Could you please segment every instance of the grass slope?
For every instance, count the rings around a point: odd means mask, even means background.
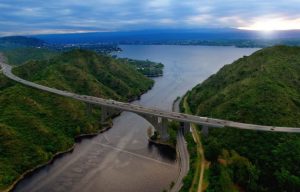
[[[132,68],[122,64],[122,62],[107,56],[99,55],[94,52],[83,50],[75,50],[64,53],[57,57],[46,61],[31,61],[26,64],[19,67],[15,68],[14,72],[18,75],[31,81],[36,81],[42,84],[49,86],[82,94],[90,93],[90,95],[107,98],[111,98],[121,100],[131,100],[136,98],[141,94],[149,89],[153,85],[153,81],[145,77],[141,74],[137,72]]]
[[[199,115],[257,124],[283,126],[300,127],[300,47],[276,46],[259,50],[250,56],[239,59],[232,64],[224,66],[217,74],[213,75],[205,81],[194,88],[188,94],[188,103],[193,113]],[[204,140],[206,156],[209,156],[213,166],[211,171],[213,180],[215,186],[210,186],[209,190],[219,190],[226,191],[226,185],[230,186],[231,180],[246,191],[300,191],[300,137],[296,134],[274,133],[247,131],[238,130],[237,129],[219,129],[211,130],[209,137]],[[219,178],[219,182],[216,183],[215,175]]]
[[[30,37],[18,36],[7,36],[9,37],[4,37],[0,38],[0,50],[6,57],[8,61],[11,65],[20,65],[29,60],[44,60],[49,59],[57,55],[57,51],[51,50],[46,48],[47,43],[39,39],[34,38]]]
[[[100,108],[94,107],[90,115],[86,114],[86,108],[85,104],[74,100],[46,93],[17,84],[0,75],[0,191],[5,189],[13,183],[21,174],[30,169],[51,159],[55,153],[66,150],[73,145],[75,137],[81,134],[94,133],[103,128],[100,126],[101,112]],[[101,56],[89,51],[78,50],[65,53],[50,60],[42,61],[31,61],[15,69],[15,73],[30,80],[47,85],[80,93],[85,94],[117,99],[126,100],[134,98],[151,87],[153,81],[136,72],[135,70],[125,67],[112,58]]]
[[[11,65],[20,65],[30,60],[46,60],[58,55],[59,54],[55,51],[44,48],[24,47],[19,48],[9,49],[2,49],[2,51],[6,57],[8,61]],[[0,49],[1,51],[1,47]]]

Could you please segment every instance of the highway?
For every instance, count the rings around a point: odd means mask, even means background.
[[[179,192],[183,185],[183,180],[184,178],[187,174],[189,170],[189,153],[187,148],[187,144],[184,138],[183,129],[179,129],[178,131],[177,138],[177,146],[176,144],[177,151],[179,155],[180,162],[180,171],[177,180],[174,185],[170,191],[173,192]],[[181,99],[177,99],[173,104],[173,111],[178,112],[179,112],[179,104]]]
[[[230,127],[240,129],[253,130],[264,131],[281,132],[300,133],[300,128],[286,127],[267,126],[251,124],[242,123],[225,120],[198,116],[185,114],[176,112],[166,111],[155,108],[144,107],[142,106],[129,103],[115,101],[110,99],[106,99],[90,96],[77,94],[44,86],[22,79],[16,76],[12,72],[12,66],[9,65],[0,60],[0,66],[1,64],[3,74],[7,77],[11,79],[24,85],[48,92],[67,97],[95,105],[111,107],[122,111],[126,111],[133,112],[139,114],[143,114],[161,117],[182,122],[186,122],[193,123],[210,127],[222,128],[223,127]]]

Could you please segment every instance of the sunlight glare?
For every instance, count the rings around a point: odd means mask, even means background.
[[[295,30],[300,29],[300,18],[298,19],[288,20],[281,18],[275,18],[271,19],[260,19],[256,20],[253,24],[251,24],[248,26],[238,27],[238,29],[247,30],[253,30],[269,32],[277,30]]]

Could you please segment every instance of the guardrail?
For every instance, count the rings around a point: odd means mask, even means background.
[[[44,86],[22,79],[16,76],[12,72],[12,66],[6,64],[0,61],[0,66],[1,64],[3,74],[9,78],[15,81],[28,86],[41,90],[63,96],[68,97],[88,103],[92,103],[90,104],[105,106],[131,112],[156,116],[166,118],[183,122],[188,122],[211,127],[216,127],[220,128],[225,127],[230,127],[240,129],[252,130],[265,131],[279,132],[300,133],[300,128],[292,127],[286,127],[270,126],[251,124],[237,122],[219,119],[198,116],[181,113],[166,111],[154,108],[145,107],[138,105],[106,99],[90,96],[77,94]]]

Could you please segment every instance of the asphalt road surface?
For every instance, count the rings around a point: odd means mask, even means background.
[[[5,64],[4,61],[0,61],[0,66],[1,64],[3,74],[9,78],[22,84],[38,89],[48,92],[75,99],[88,103],[96,105],[105,106],[125,111],[133,112],[139,114],[153,115],[174,120],[181,122],[188,122],[206,126],[211,127],[218,127],[216,128],[229,127],[250,130],[266,131],[281,132],[285,132],[300,133],[300,128],[286,127],[267,126],[251,124],[242,123],[224,120],[198,116],[185,114],[182,113],[166,111],[154,108],[145,107],[129,103],[115,101],[110,99],[104,99],[85,95],[81,95],[60,90],[48,87],[31,82],[20,78],[16,76],[12,73],[12,66]]]
[[[177,140],[177,150],[179,155],[180,161],[180,172],[176,182],[175,183],[171,191],[172,192],[176,192],[180,191],[180,190],[183,185],[182,180],[183,182],[183,179],[187,174],[189,170],[189,155],[186,142],[184,138],[183,131],[181,128],[179,131],[178,129]],[[180,99],[176,100],[173,105],[173,109],[175,112],[179,112],[179,107]]]

